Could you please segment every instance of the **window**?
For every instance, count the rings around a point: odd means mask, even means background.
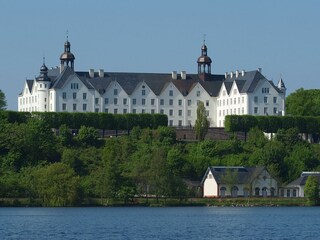
[[[74,104],[73,105],[73,111],[76,111],[76,106],[78,105]]]
[[[145,109],[141,109],[143,110],[140,112],[144,114],[145,113]]]
[[[73,93],[73,99],[76,99],[77,97],[77,93]]]
[[[206,115],[208,118],[209,114],[209,110],[206,110]]]
[[[258,103],[258,96],[254,96],[254,103]]]
[[[151,105],[153,106],[155,103],[155,99],[151,99]]]
[[[169,115],[172,116],[173,116],[173,110],[171,108],[169,111]]]
[[[127,108],[123,109],[123,114],[126,114],[127,113],[127,109],[125,109]]]
[[[219,110],[219,116],[221,116],[221,110]]]
[[[99,112],[99,108],[95,108],[95,111],[96,113]]]
[[[87,97],[87,93],[83,93],[83,98],[85,101]]]
[[[114,114],[117,114],[118,113],[118,109],[116,107],[114,110]]]
[[[118,89],[114,89],[114,95],[118,95]]]
[[[196,97],[200,97],[200,91],[197,91],[196,95],[198,96]]]
[[[264,103],[268,103],[268,97],[264,97]]]
[[[173,120],[169,120],[169,126],[173,126]]]
[[[178,112],[179,116],[182,116],[182,110],[179,110]]]
[[[178,101],[178,105],[181,106],[182,104],[182,100],[180,98]]]
[[[191,110],[188,110],[187,113],[187,114],[190,118],[191,114]]]
[[[209,100],[206,100],[206,105],[208,108],[209,104]]]
[[[225,99],[223,99],[223,106],[225,106]]]
[[[99,104],[99,98],[95,98],[95,104]]]
[[[145,105],[145,99],[143,97],[142,101],[142,105]]]
[[[160,114],[164,114],[164,109],[161,109],[160,112]]]
[[[64,110],[65,112],[66,108],[66,104],[64,102],[62,105],[62,110]]]
[[[254,107],[254,114],[258,114],[258,107]]]
[[[259,196],[260,194],[260,188],[256,187],[255,190],[255,196]]]
[[[135,113],[136,113],[136,109],[133,109],[132,112]]]
[[[169,92],[169,96],[173,96],[173,90],[170,90]]]
[[[109,103],[109,99],[107,98],[105,98],[105,104],[108,105]]]
[[[262,88],[262,93],[269,93],[269,88]]]
[[[226,189],[225,187],[221,187],[220,190],[220,195],[221,197],[225,197]]]
[[[191,106],[192,102],[189,98],[188,102],[188,106]]]
[[[109,112],[107,107],[106,109],[105,107],[105,113],[108,113]]]
[[[160,105],[164,105],[164,99],[160,99]]]
[[[155,109],[151,109],[151,114],[155,114]]]
[[[236,98],[234,98],[234,104],[238,103],[236,102]]]
[[[268,115],[268,108],[266,107],[264,107],[264,114],[267,115]]]
[[[144,88],[142,91],[142,96],[145,96],[146,93]]]
[[[295,189],[293,189],[292,197],[293,195],[293,197],[297,197],[297,190]]]
[[[67,96],[66,92],[63,92],[62,94],[62,98],[65,99],[67,98]]]
[[[273,103],[275,103],[276,105],[277,101],[277,97],[273,97]]]
[[[273,108],[273,114],[277,114],[278,113],[277,108]]]
[[[118,99],[116,98],[114,98],[114,104],[117,105],[118,103]]]
[[[132,104],[135,105],[136,105],[136,99],[134,99],[136,98],[132,99]]]
[[[86,111],[87,109],[87,104],[83,104],[83,111]]]
[[[287,189],[287,190],[286,194],[287,192],[286,196],[288,197],[292,196],[290,194],[290,189]]]
[[[242,103],[244,103],[244,97],[242,97]]]
[[[182,120],[179,120],[178,122],[178,126],[180,126],[181,128],[182,124]]]
[[[169,99],[169,105],[173,105],[173,99]]]
[[[123,105],[127,105],[127,98],[124,98],[123,101]]]
[[[244,107],[242,107],[242,114],[244,114]]]

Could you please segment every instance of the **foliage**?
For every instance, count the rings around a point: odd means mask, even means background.
[[[199,103],[197,109],[197,118],[195,122],[195,130],[197,139],[200,141],[204,140],[204,139],[209,127],[209,122],[207,118],[206,111],[204,104],[202,101],[199,101]]]
[[[309,205],[317,205],[319,202],[319,185],[318,176],[308,176],[305,186],[304,191],[305,196],[309,199],[308,200]]]
[[[0,91],[0,111],[3,110],[5,110],[7,105],[6,98],[4,92],[2,92],[1,88]]]

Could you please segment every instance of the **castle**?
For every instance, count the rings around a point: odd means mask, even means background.
[[[224,116],[233,114],[242,115],[246,114],[253,115],[284,115],[286,88],[282,79],[276,84],[264,77],[260,69],[252,71],[239,70],[223,74],[212,74],[212,61],[208,54],[207,46],[204,42],[201,48],[201,54],[197,61],[198,69],[197,74],[187,74],[185,71],[159,74],[160,73],[146,73],[106,72],[102,69],[95,71],[91,69],[87,71],[76,71],[74,65],[75,57],[71,50],[71,43],[67,40],[64,45],[64,51],[60,57],[60,66],[48,69],[44,62],[40,69],[40,74],[34,79],[26,80],[22,91],[18,97],[18,111],[34,112],[103,112],[117,114],[135,113],[166,114],[168,118],[168,126],[194,126],[197,117],[196,112],[199,101],[203,102],[206,109],[206,114],[211,127],[224,127]]]

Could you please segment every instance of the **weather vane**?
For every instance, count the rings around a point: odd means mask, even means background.
[[[206,35],[206,34],[203,34],[203,42],[205,45]]]

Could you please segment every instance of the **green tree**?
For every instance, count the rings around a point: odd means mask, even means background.
[[[319,185],[318,176],[308,176],[305,186],[304,191],[304,193],[308,200],[308,204],[313,205],[317,205],[319,202]]]
[[[99,142],[98,139],[98,133],[97,129],[93,128],[94,127],[81,126],[81,127],[77,136],[76,135],[76,140],[80,143],[85,146],[97,146]]]
[[[6,103],[6,98],[4,92],[2,92],[1,88],[0,90],[0,111],[2,110],[6,110],[7,102]]]
[[[195,125],[196,136],[199,141],[205,140],[204,139],[206,135],[209,127],[209,122],[207,118],[206,111],[204,104],[202,101],[200,101],[197,108],[197,118],[195,124]]]

